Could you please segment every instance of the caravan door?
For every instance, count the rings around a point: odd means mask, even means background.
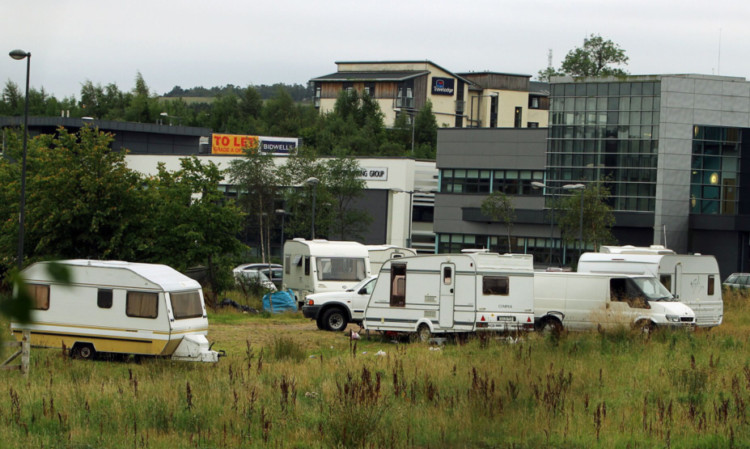
[[[441,270],[439,308],[439,324],[441,328],[446,329],[452,328],[454,323],[455,284],[456,273],[455,272],[455,264],[451,263],[442,263]]]

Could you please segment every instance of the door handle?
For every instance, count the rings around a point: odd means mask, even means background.
[[[453,293],[454,291],[454,290],[452,287],[450,290],[451,295]]]

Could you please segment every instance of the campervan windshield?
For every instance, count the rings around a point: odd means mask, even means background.
[[[362,280],[367,276],[365,258],[333,257],[317,257],[316,262],[317,271],[319,280],[324,281],[358,281]]]
[[[644,294],[648,301],[677,301],[666,288],[654,278],[646,277],[636,277],[632,279]]]

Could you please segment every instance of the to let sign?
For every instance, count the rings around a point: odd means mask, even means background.
[[[244,150],[248,148],[257,149],[259,144],[259,136],[223,134],[212,134],[212,143],[211,154],[222,154],[239,155],[243,154]]]

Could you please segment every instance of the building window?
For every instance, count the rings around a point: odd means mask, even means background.
[[[320,107],[321,93],[321,86],[316,86],[315,89],[314,105],[315,109]]]
[[[742,144],[742,130],[738,128],[694,126],[691,180],[690,212],[694,214],[713,214],[734,215],[738,213],[739,190],[740,152]]]
[[[498,107],[499,99],[497,95],[491,96],[490,111],[490,119],[489,128],[497,128],[498,111]]]
[[[539,97],[535,96],[529,96],[529,103],[528,107],[531,109],[539,109],[540,107],[540,101]]]
[[[528,122],[527,125],[528,128],[539,128],[539,122]]]
[[[522,126],[522,107],[516,107],[515,109],[514,122],[514,127],[517,128],[521,128]]]

